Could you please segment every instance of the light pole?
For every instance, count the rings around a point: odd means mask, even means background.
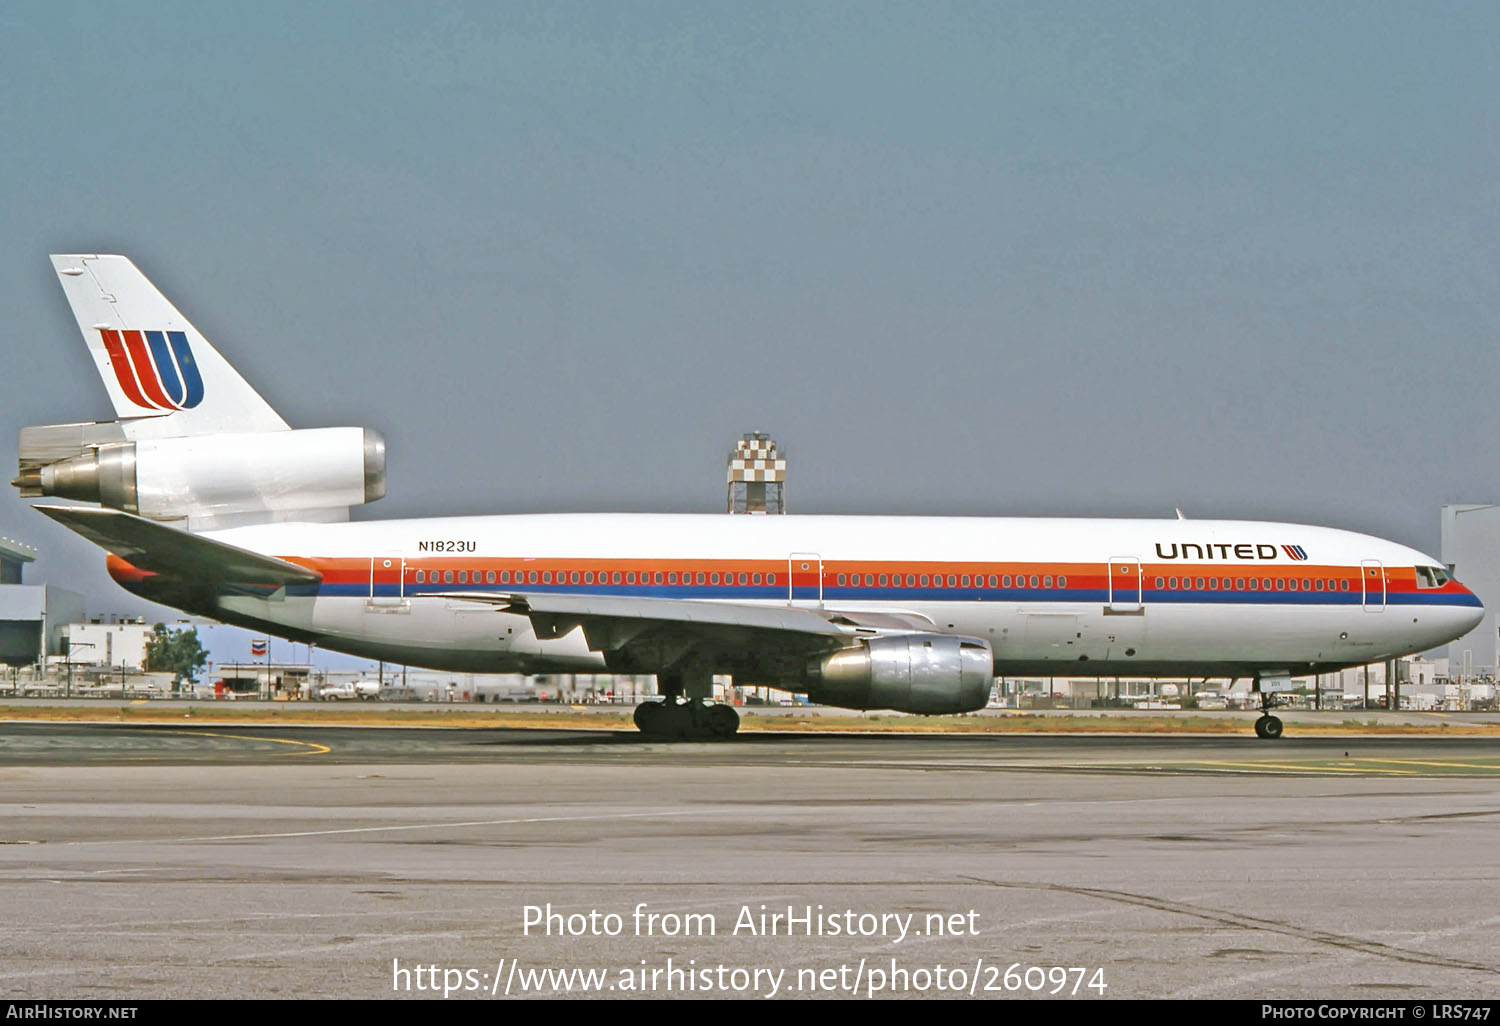
[[[67,657],[66,661],[68,670],[65,698],[71,699],[71,690],[73,674],[73,668],[74,662],[72,658],[74,647],[96,647],[94,643],[90,642],[82,641],[75,642],[70,636]]]

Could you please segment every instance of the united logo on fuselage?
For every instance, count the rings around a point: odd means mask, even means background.
[[[1277,546],[1266,543],[1166,543],[1156,542],[1155,547],[1157,557],[1163,560],[1183,559],[1236,561],[1275,560],[1279,558]],[[1305,549],[1299,545],[1282,545],[1281,550],[1293,560],[1304,561],[1308,558]]]
[[[110,363],[120,387],[129,400],[142,408],[157,410],[181,410],[195,408],[205,396],[203,383],[184,331],[115,330],[100,328],[100,332]]]

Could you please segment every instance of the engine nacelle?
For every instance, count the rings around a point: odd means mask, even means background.
[[[75,456],[34,469],[16,482],[27,493],[91,501],[157,520],[338,509],[373,501],[385,495],[385,443],[379,434],[366,428],[347,427],[234,434],[217,434],[108,442]]]
[[[984,707],[989,700],[993,679],[992,647],[983,639],[936,634],[912,634],[868,639],[853,647],[835,652],[810,665],[809,697],[815,702],[857,709],[891,709],[908,713],[945,714],[973,711]]]

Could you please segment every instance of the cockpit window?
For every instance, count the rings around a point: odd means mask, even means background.
[[[1440,588],[1450,581],[1451,577],[1446,570],[1438,567],[1427,567],[1419,566],[1415,568],[1417,585],[1418,589],[1429,589]]]

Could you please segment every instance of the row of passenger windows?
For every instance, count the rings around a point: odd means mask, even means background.
[[[777,585],[777,574],[697,572],[641,572],[543,571],[476,571],[458,570],[434,571],[416,570],[415,583],[553,584],[674,585]],[[837,574],[837,586],[896,587],[986,587],[986,579],[983,575],[873,574]],[[988,575],[988,587],[1067,588],[1067,576],[1037,575],[1007,575]]]
[[[777,585],[777,574],[698,572],[671,572],[515,571],[415,571],[416,583],[470,584],[515,584],[688,585]],[[1067,588],[1067,577],[1047,575],[1005,575],[851,574],[837,574],[838,587],[910,587],[1013,588]],[[1222,577],[1159,577],[1154,578],[1156,590],[1180,590],[1349,591],[1349,580]]]
[[[959,575],[869,574],[837,574],[837,584],[841,587],[851,584],[856,587],[947,587],[978,588],[986,586],[986,579],[989,588],[1027,587],[1036,588],[1067,588],[1066,576],[1034,575],[1028,577],[1024,575],[987,575]]]
[[[736,584],[736,574],[728,573],[646,572],[541,571],[518,571],[513,574],[509,571],[432,571],[416,570],[415,583],[502,584],[578,584],[649,585]],[[777,574],[739,573],[737,579],[739,585],[776,585]]]
[[[1174,576],[1165,578],[1159,576],[1155,578],[1155,589],[1177,590],[1194,589],[1198,590],[1299,591],[1348,591],[1351,585],[1347,579],[1315,579],[1200,577],[1195,578]]]

